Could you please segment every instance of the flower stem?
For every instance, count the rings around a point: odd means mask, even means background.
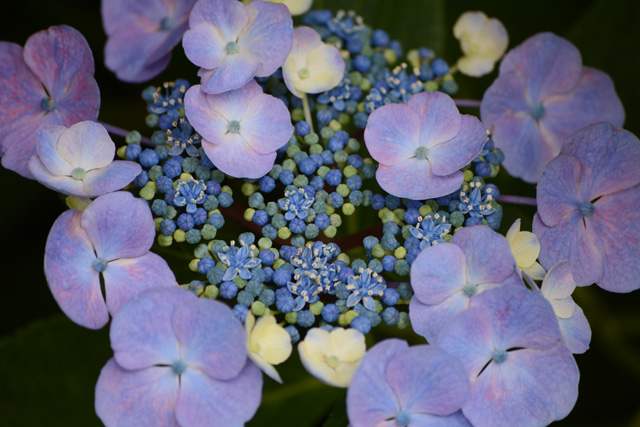
[[[309,125],[312,133],[314,132],[313,125],[312,117],[311,116],[311,112],[308,99],[306,92],[302,97],[302,101],[305,118],[305,119]]]
[[[537,204],[535,198],[521,196],[507,195],[500,195],[497,199],[498,203],[499,202],[514,204],[536,206]]]
[[[98,122],[110,133],[125,138],[129,132],[127,130],[108,124],[104,122]],[[141,136],[141,143],[151,147],[157,146],[147,137]]]
[[[457,107],[462,107],[479,108],[481,103],[481,101],[472,99],[455,99],[454,97],[454,101]]]

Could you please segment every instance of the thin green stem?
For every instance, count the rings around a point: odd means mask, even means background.
[[[305,119],[309,125],[312,133],[314,132],[312,117],[307,94],[306,93],[301,97],[302,101],[305,118]]]

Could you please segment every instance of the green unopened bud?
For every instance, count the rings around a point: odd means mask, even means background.
[[[329,126],[334,132],[338,131],[342,129],[342,126],[340,122],[334,119],[329,122]]]
[[[291,324],[295,324],[297,320],[297,312],[290,312],[285,314],[285,320],[286,322]]]
[[[474,176],[472,171],[468,169],[463,172],[464,176],[464,181],[466,182],[470,182],[473,178]]]
[[[376,244],[375,244],[372,249],[372,255],[376,258],[380,258],[384,257],[385,253],[385,251],[382,247],[380,243]]]
[[[186,234],[183,230],[179,229],[173,233],[173,237],[176,242],[180,243],[185,241],[185,234]]]
[[[271,239],[264,237],[263,237],[258,240],[258,247],[262,250],[273,247],[272,246],[272,242],[273,243]]]
[[[262,316],[265,312],[265,308],[266,308],[264,303],[260,301],[255,301],[251,306],[251,310],[254,315],[258,316]]]
[[[324,304],[320,301],[310,305],[309,308],[312,314],[317,315],[315,316],[321,315],[322,310],[324,306]]]
[[[172,236],[167,236],[160,234],[157,238],[158,244],[162,247],[168,247],[172,244],[173,240]]]
[[[385,49],[384,54],[383,52],[386,61],[389,66],[394,65],[397,60],[398,59],[396,53],[391,49]]]
[[[429,81],[425,83],[425,91],[433,92],[437,90],[438,90],[438,84],[434,81]]]
[[[336,188],[336,192],[343,197],[343,198],[348,196],[350,192],[350,190],[346,184],[342,183],[343,184],[339,184]]]
[[[348,265],[350,264],[350,258],[346,253],[342,253],[337,256],[337,260],[341,261]]]
[[[156,192],[153,188],[145,186],[141,189],[139,193],[140,197],[148,201],[152,200],[154,197]]]
[[[305,135],[304,140],[305,143],[309,145],[315,144],[319,142],[320,139],[317,133],[313,132],[308,133],[310,134]]]
[[[117,149],[116,152],[117,157],[121,159],[126,159],[126,153],[125,155],[126,147],[127,146],[122,146]]]
[[[291,112],[292,118],[293,122],[297,122],[305,119],[304,110],[302,109],[295,109]]]
[[[407,252],[405,248],[401,246],[397,248],[396,249],[394,252],[394,256],[398,259],[403,259],[406,255]]]
[[[405,329],[409,327],[410,325],[410,321],[408,313],[404,312],[400,312],[398,322],[398,328],[401,329]]]
[[[203,295],[206,298],[212,299],[216,299],[218,297],[219,293],[219,289],[214,285],[210,285],[205,288]]]
[[[289,239],[290,235],[291,237],[291,232],[289,228],[287,227],[283,227],[278,230],[278,237],[284,240]]]
[[[342,205],[342,210],[344,214],[349,216],[353,214],[355,211],[355,207],[353,204],[349,203],[346,203]]]
[[[274,262],[273,266],[274,270],[279,268],[286,263],[285,262],[283,259],[282,259],[278,259]]]
[[[134,131],[131,131],[126,135],[125,140],[127,144],[140,144],[141,140],[141,133],[136,130],[132,130]]]
[[[206,240],[211,240],[215,238],[217,233],[217,231],[216,227],[210,224],[206,224],[202,226],[201,234],[203,239]]]
[[[259,186],[255,184],[249,183],[244,183],[242,186],[242,194],[248,197],[250,196],[258,190]]]
[[[333,225],[331,225],[327,227],[323,232],[326,237],[331,238],[335,237],[337,230]]]
[[[190,261],[189,265],[189,269],[194,272],[197,272],[198,270],[198,265],[199,259],[194,259]]]
[[[425,216],[428,213],[432,212],[432,208],[427,205],[423,205],[419,208],[419,212],[421,216]]]
[[[256,211],[252,208],[247,208],[244,213],[244,220],[251,222]]]
[[[309,151],[310,155],[316,154],[320,155],[324,150],[323,146],[319,144],[314,144],[310,146]]]

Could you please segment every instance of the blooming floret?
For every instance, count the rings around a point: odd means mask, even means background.
[[[424,217],[425,218],[419,217],[416,226],[409,229],[410,234],[417,239],[420,240],[420,248],[421,250],[433,245],[446,242],[442,239],[451,232],[452,225],[446,222],[446,216],[439,213],[435,213]]]
[[[284,217],[288,222],[297,217],[305,221],[309,215],[308,211],[314,203],[315,199],[309,196],[305,190],[300,188],[301,189],[292,189],[285,192],[285,198],[278,201],[278,204],[283,211],[286,211]]]
[[[457,66],[461,73],[471,76],[480,77],[493,71],[495,62],[501,58],[508,46],[508,35],[502,23],[494,18],[489,19],[483,12],[465,12],[458,19],[453,27],[454,36],[460,41],[461,49],[464,54],[457,62]]]
[[[382,297],[386,284],[383,278],[369,268],[365,269],[361,269],[359,276],[349,276],[346,288],[346,290],[350,292],[347,302],[347,307],[353,307],[362,300],[364,307],[371,311],[376,311],[374,296]]]
[[[258,267],[261,263],[260,258],[254,257],[248,245],[244,244],[239,248],[235,246],[232,241],[232,246],[226,248],[226,252],[216,253],[221,262],[228,266],[223,278],[224,281],[232,280],[238,275],[245,280],[251,280],[251,272],[248,270]]]
[[[173,201],[174,206],[187,206],[186,211],[190,214],[196,213],[197,205],[203,203],[207,196],[205,193],[206,185],[203,180],[197,181],[191,178],[186,182],[179,179],[176,190],[178,192]]]

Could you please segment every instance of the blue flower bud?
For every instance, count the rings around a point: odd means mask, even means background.
[[[127,159],[133,161],[137,160],[142,150],[141,146],[137,144],[130,144],[126,147],[125,151],[125,155]]]
[[[275,284],[279,286],[286,286],[289,281],[291,281],[292,277],[292,272],[288,270],[283,268],[278,268],[280,269],[275,270],[272,279]]]
[[[210,258],[206,257],[201,259],[200,259],[197,264],[198,272],[206,275],[209,269],[215,267],[215,261]]]
[[[385,204],[385,200],[383,196],[379,194],[375,194],[371,199],[370,203],[372,208],[376,210],[379,210],[383,208]]]
[[[382,318],[383,320],[386,324],[391,326],[397,324],[399,319],[399,313],[397,309],[393,307],[387,307],[382,313]]]
[[[217,284],[221,283],[225,273],[223,270],[217,267],[213,267],[208,270],[206,276],[207,276],[207,280],[212,284]]]
[[[187,231],[193,228],[195,224],[192,216],[189,214],[184,213],[179,216],[177,220],[177,224],[180,229],[184,231]]]
[[[311,311],[307,310],[302,310],[298,312],[297,319],[297,323],[299,326],[306,327],[310,327],[314,324],[315,320],[315,317]]]
[[[289,334],[290,335],[292,344],[293,344],[297,343],[300,339],[300,337],[299,333],[297,329],[294,325],[289,325],[284,328]]]
[[[413,294],[410,284],[407,282],[403,282],[399,284],[397,288],[396,288],[401,297],[402,298],[406,300],[410,299]]]
[[[355,329],[362,333],[362,334],[366,334],[370,332],[371,328],[371,320],[363,315],[359,315],[352,320],[350,324],[351,328]]]
[[[262,229],[261,231],[263,236],[272,240],[276,239],[278,236],[278,231],[274,226],[270,224],[266,224]]]
[[[254,301],[254,295],[250,292],[246,290],[243,290],[238,293],[237,297],[237,301],[238,303],[247,307],[250,307],[251,305]]]
[[[263,265],[271,265],[274,263],[275,259],[275,254],[269,249],[265,249],[259,254],[259,258],[261,259]]]
[[[227,299],[231,299],[235,297],[238,291],[238,288],[236,284],[232,281],[224,281],[220,286],[220,293],[221,297]]]
[[[382,238],[381,241],[381,245],[384,250],[391,251],[395,250],[396,248],[400,246],[397,240],[393,234],[389,233],[384,233]]]
[[[300,219],[296,217],[296,218],[292,219],[290,223],[289,222],[289,227],[292,233],[294,233],[299,234],[304,232],[306,227],[305,222]]]
[[[198,280],[194,280],[189,283],[188,289],[197,295],[201,293],[204,289],[204,286],[202,282]]]
[[[329,195],[328,201],[329,205],[335,208],[338,208],[342,206],[344,202],[344,198],[339,194],[336,192],[334,192]]]
[[[238,304],[233,307],[232,311],[234,316],[243,324],[244,324],[247,315],[249,311],[248,307],[243,305]]]
[[[400,232],[400,227],[395,223],[391,221],[384,223],[383,228],[383,233],[387,234],[396,235]]]
[[[394,271],[396,260],[396,258],[392,255],[385,255],[382,260],[382,264],[384,271],[389,272]]]
[[[328,110],[324,110],[318,111],[318,112],[316,116],[319,123],[324,125],[328,123],[332,120],[332,113],[327,109]]]
[[[305,233],[305,237],[309,240],[314,239],[318,236],[319,232],[319,228],[317,225],[313,224],[309,224],[306,226]]]
[[[275,181],[274,179],[266,175],[259,180],[259,187],[261,192],[268,193],[274,190],[276,186]]]
[[[165,219],[161,221],[159,229],[160,233],[166,236],[169,236],[173,234],[173,233],[176,229],[176,225],[174,221],[170,219]]]
[[[262,290],[259,296],[259,301],[261,301],[267,307],[271,306],[275,301],[275,293],[273,290],[269,289],[265,289],[263,290]]]
[[[342,180],[342,173],[340,170],[336,169],[332,169],[326,174],[325,179],[327,183],[328,184],[335,187],[336,186],[340,184]]]
[[[246,291],[252,294],[252,296],[257,297],[262,293],[263,287],[262,283],[253,280],[249,280],[251,281],[248,281],[245,287]]]
[[[204,224],[207,220],[207,211],[206,211],[202,208],[197,208],[195,212],[191,214],[194,220],[194,224],[196,225],[200,225]]]
[[[228,207],[233,203],[233,199],[231,194],[226,192],[221,192],[218,196],[218,200],[221,207]]]
[[[170,159],[163,165],[162,169],[165,175],[170,178],[175,178],[179,176],[182,172],[182,157],[174,157]]]
[[[283,170],[280,174],[279,178],[283,185],[289,185],[293,183],[295,177],[292,171],[287,170]]]
[[[383,272],[383,268],[382,264],[379,260],[374,258],[375,259],[370,260],[369,263],[368,268],[372,270],[374,272],[379,274]]]
[[[330,220],[329,216],[323,213],[318,215],[317,215],[314,222],[317,227],[321,230],[323,230],[327,228],[330,224]]]
[[[445,60],[441,58],[437,58],[430,64],[435,76],[439,77],[448,73],[449,71],[449,66]]]
[[[400,297],[399,293],[396,289],[392,288],[385,288],[383,292],[382,301],[383,305],[391,306],[395,305],[398,301]]]
[[[322,308],[322,312],[321,313],[322,317],[325,322],[330,323],[335,322],[338,318],[340,313],[338,307],[334,304],[327,304]]]
[[[383,30],[378,29],[378,30],[373,31],[372,36],[371,42],[374,47],[386,47],[390,42],[390,38],[388,34]]]
[[[310,126],[306,121],[302,120],[302,121],[297,122],[295,126],[295,131],[299,136],[303,137],[307,135],[311,130]]]

